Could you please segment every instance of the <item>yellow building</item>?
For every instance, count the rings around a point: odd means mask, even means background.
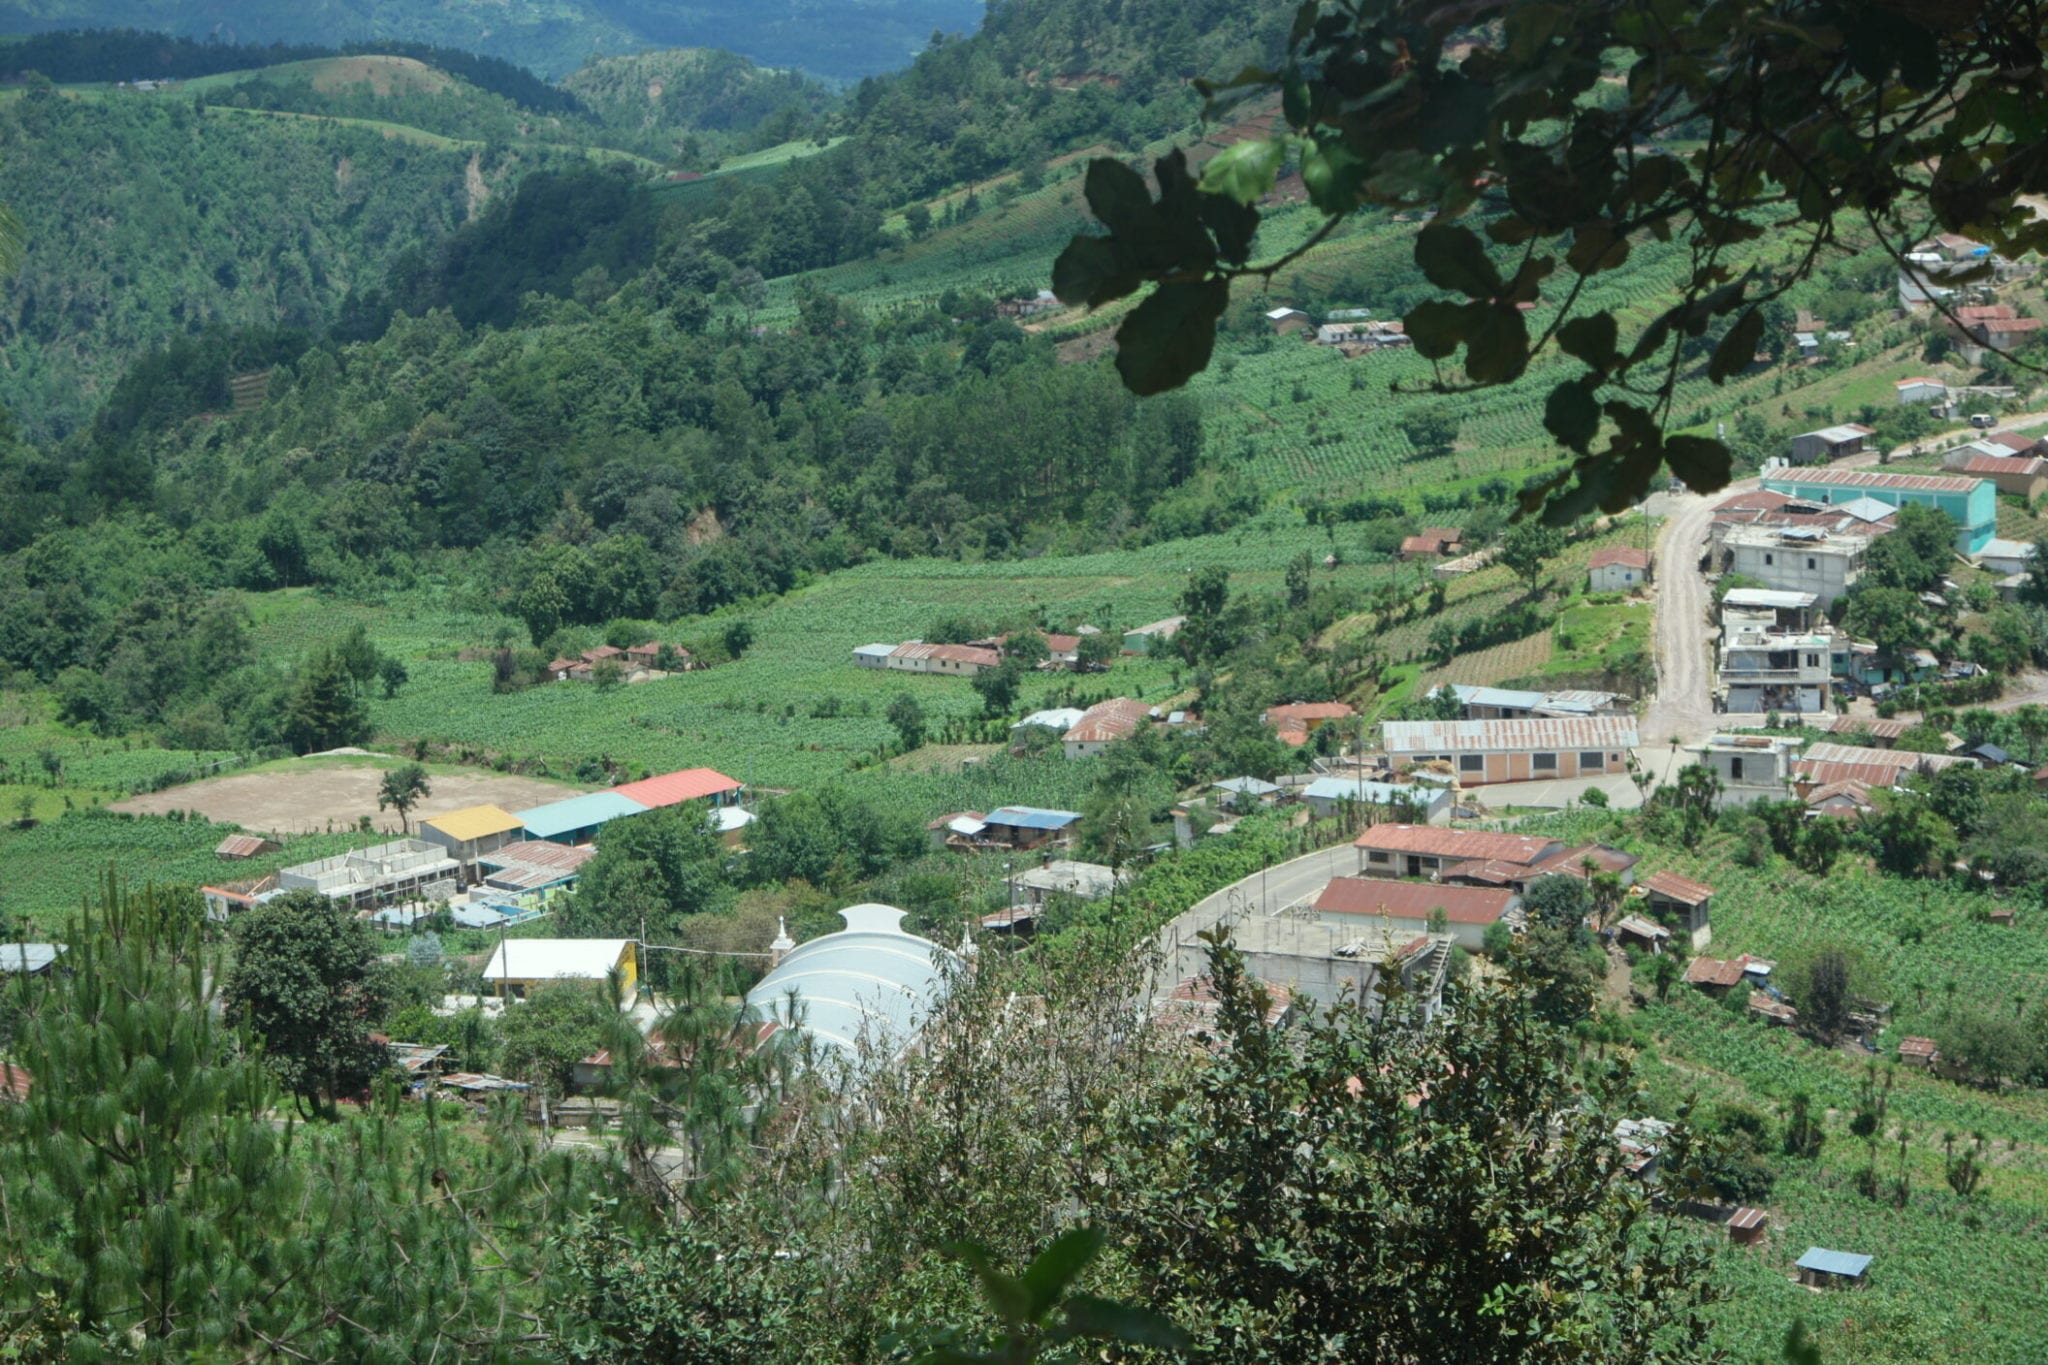
[[[419,838],[447,849],[450,856],[471,869],[480,855],[491,853],[522,836],[523,826],[519,819],[494,805],[477,805],[421,820],[419,828]]]

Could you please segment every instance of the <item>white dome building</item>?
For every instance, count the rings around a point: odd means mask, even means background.
[[[908,1047],[947,989],[948,974],[963,965],[957,954],[900,927],[906,911],[870,902],[841,910],[847,928],[793,947],[745,997],[750,1016],[799,1029],[821,1046],[838,1049],[851,1060],[865,1038],[891,1056]]]

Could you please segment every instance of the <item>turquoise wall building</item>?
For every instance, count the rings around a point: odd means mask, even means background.
[[[1864,497],[1895,507],[1913,504],[1932,506],[1948,514],[1958,525],[1956,545],[1961,553],[1975,555],[1996,535],[1996,489],[1990,480],[1861,469],[1783,468],[1766,472],[1761,484],[1765,489],[1823,505],[1844,504]]]

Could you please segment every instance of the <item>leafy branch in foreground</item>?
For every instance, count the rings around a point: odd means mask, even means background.
[[[1707,375],[1719,384],[1751,363],[1764,329],[1763,306],[1812,274],[1846,229],[1868,230],[1904,268],[1909,246],[1933,229],[1967,234],[2010,258],[2048,246],[2048,218],[2036,219],[2021,197],[2048,191],[2048,165],[2035,112],[2047,92],[2038,6],[2028,0],[1965,0],[1941,7],[1736,0],[1683,8],[1592,0],[1305,0],[1296,14],[1285,64],[1202,85],[1212,114],[1246,97],[1278,95],[1288,135],[1235,145],[1211,159],[1196,184],[1178,151],[1156,164],[1157,202],[1134,171],[1108,160],[1091,163],[1084,189],[1108,237],[1076,237],[1055,263],[1054,290],[1065,302],[1099,306],[1157,284],[1118,330],[1118,371],[1141,395],[1177,386],[1205,367],[1232,279],[1273,276],[1363,207],[1428,212],[1413,249],[1422,274],[1446,295],[1410,308],[1404,323],[1418,353],[1440,363],[1463,353],[1463,379],[1435,382],[1440,392],[1513,381],[1549,346],[1581,366],[1548,393],[1544,426],[1574,460],[1524,497],[1560,525],[1596,506],[1615,511],[1643,494],[1661,465],[1703,491],[1726,484],[1730,456],[1719,440],[1664,433],[1684,364],[1713,332]],[[1581,305],[1587,281],[1623,266],[1641,235],[1685,242],[1690,265],[1674,301],[1628,336],[1616,311]],[[1249,261],[1259,201],[1291,156],[1324,223],[1306,244],[1269,263]],[[1569,281],[1535,336],[1525,307],[1560,269]],[[1770,232],[1794,241],[1789,263],[1765,265],[1756,244]],[[1942,284],[1961,286],[1989,271],[1989,264],[1944,274]]]

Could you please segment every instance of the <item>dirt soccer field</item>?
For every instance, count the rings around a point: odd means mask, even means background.
[[[248,830],[282,834],[303,834],[350,828],[363,816],[371,817],[377,829],[398,833],[396,811],[376,809],[384,765],[324,765],[317,762],[228,775],[119,801],[111,809],[157,815],[174,810],[198,811],[212,820],[237,824]],[[513,812],[578,795],[578,789],[536,779],[477,772],[432,772],[432,794],[411,812],[413,821],[473,805],[492,804]]]

